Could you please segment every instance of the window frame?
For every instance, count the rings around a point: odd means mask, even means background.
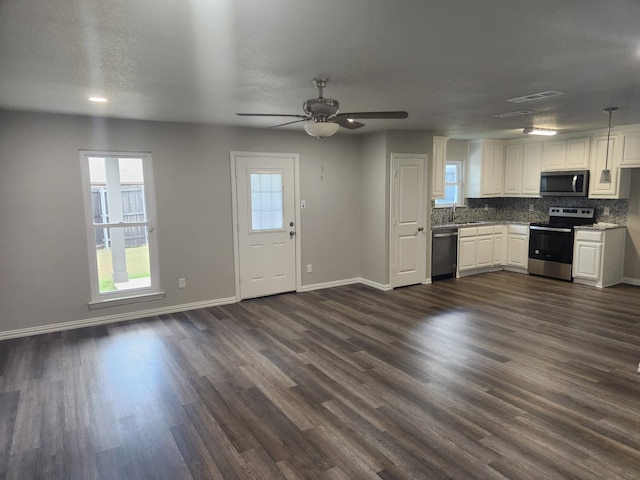
[[[458,187],[458,194],[457,199],[453,202],[445,202],[444,199],[435,199],[435,208],[452,208],[455,202],[455,206],[464,206],[465,197],[464,194],[464,176],[465,166],[463,160],[449,160],[445,162],[445,173],[444,190],[446,193],[446,186],[455,185]],[[456,167],[458,175],[458,182],[452,183],[448,183],[446,180],[446,166],[454,165]]]
[[[153,180],[152,159],[150,152],[139,152],[80,150],[80,158],[85,218],[85,225],[88,249],[90,284],[91,295],[88,305],[92,309],[159,299],[166,296],[160,287],[160,277],[158,257],[157,226],[155,192]],[[146,217],[146,221],[127,223],[127,226],[143,226],[147,227],[149,254],[150,278],[150,286],[118,291],[100,292],[96,245],[96,226],[94,222],[89,159],[93,157],[102,158],[129,158],[142,160],[144,186],[143,191]],[[105,228],[117,227],[121,224],[105,224]]]

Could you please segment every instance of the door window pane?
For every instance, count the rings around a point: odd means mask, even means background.
[[[282,174],[276,173],[250,173],[251,219],[251,230],[254,231],[282,229],[284,224],[283,197],[283,183]]]

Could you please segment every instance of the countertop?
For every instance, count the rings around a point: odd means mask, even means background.
[[[610,230],[620,228],[625,228],[627,227],[616,224],[610,223],[600,222],[595,224],[589,225],[583,225],[574,227],[575,230]]]
[[[489,225],[529,225],[531,222],[505,221],[478,221],[476,222],[452,223],[433,225],[430,230],[435,230],[470,227]],[[620,228],[626,228],[626,226],[611,223],[599,222],[595,224],[575,226],[574,229],[579,230],[608,230]]]
[[[432,225],[431,229],[434,230],[446,229],[459,228],[480,226],[493,225],[529,225],[531,222],[505,221],[477,221],[475,222],[447,223],[447,224]]]

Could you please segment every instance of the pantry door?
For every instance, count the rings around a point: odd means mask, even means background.
[[[424,196],[425,188],[424,167],[427,159],[426,155],[410,154],[391,154],[392,177],[391,188],[391,197],[392,201],[391,210],[392,215],[391,222],[391,283],[393,288],[409,285],[422,283],[424,275],[426,251],[426,238],[424,228],[425,223],[424,210],[425,200]]]
[[[235,204],[236,272],[236,284],[240,299],[264,296],[296,290],[297,254],[297,224],[295,184],[296,180],[297,155],[241,152],[231,152],[232,171],[235,175]]]

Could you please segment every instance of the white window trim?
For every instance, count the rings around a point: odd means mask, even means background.
[[[89,259],[91,299],[88,303],[89,309],[94,309],[153,300],[164,298],[165,294],[160,288],[160,280],[158,256],[156,211],[155,206],[155,192],[154,188],[151,152],[132,152],[110,151],[80,150],[80,158],[85,216],[85,224]],[[151,285],[149,287],[120,291],[100,293],[99,288],[96,249],[95,227],[93,223],[93,211],[89,165],[88,157],[141,158],[143,163],[143,173],[147,221],[143,222],[148,228],[149,237],[154,239],[149,242],[150,279]]]
[[[464,193],[465,189],[464,184],[465,179],[464,177],[465,169],[464,160],[452,160],[446,162],[445,167],[446,169],[446,165],[456,164],[458,166],[459,176],[459,191],[458,199],[455,203],[450,202],[439,202],[438,198],[434,203],[435,208],[450,208],[454,206],[454,203],[456,207],[465,207],[465,198]],[[445,179],[445,192],[447,184]]]

